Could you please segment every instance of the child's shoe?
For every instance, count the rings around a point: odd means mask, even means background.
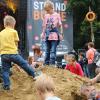
[[[6,90],[10,90],[10,87],[8,86],[3,86],[3,89]]]

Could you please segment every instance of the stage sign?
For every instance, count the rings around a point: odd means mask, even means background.
[[[44,13],[44,9],[43,11],[44,6],[44,2],[47,0],[27,0],[27,5],[28,3],[27,8],[27,41],[29,49],[29,52],[33,51],[32,50],[32,45],[37,44],[41,44],[41,39],[40,35],[42,32],[42,24]],[[69,50],[73,49],[73,17],[71,12],[66,13],[67,0],[50,0],[53,1],[54,5],[55,12],[56,10],[60,15],[62,20],[64,33],[64,39],[58,47],[60,51],[63,46],[64,50],[66,50],[68,49]]]

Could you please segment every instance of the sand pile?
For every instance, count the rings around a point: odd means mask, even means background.
[[[54,68],[50,68],[51,67],[47,68],[44,68],[42,71],[42,72],[47,74],[53,77],[53,78],[55,82],[56,87],[55,90],[56,95],[57,95],[63,99],[61,100],[84,100],[80,95],[80,91],[79,91],[81,86],[85,80],[85,78],[82,78],[74,74],[72,74],[68,71],[60,69]],[[14,67],[13,71],[13,75],[11,77],[11,90],[9,91],[0,91],[0,100],[39,100],[36,94],[35,86],[34,82],[31,77],[30,77],[24,72],[18,72]],[[97,83],[96,88],[100,90],[100,85],[98,84]]]

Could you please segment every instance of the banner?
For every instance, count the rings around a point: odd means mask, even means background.
[[[43,11],[44,6],[44,2],[47,0],[27,0],[27,5],[28,3],[27,9],[28,7],[27,12],[27,37],[28,41],[27,41],[29,49],[29,52],[33,51],[32,50],[32,45],[37,44],[41,44],[41,39],[40,35],[42,32],[42,24],[44,13],[44,9]],[[63,51],[72,50],[73,48],[73,17],[71,12],[66,13],[67,0],[51,0],[54,4],[54,10],[58,12],[60,14],[63,25],[64,35],[64,39],[60,44],[58,47],[59,48],[57,49],[62,51],[63,48]]]

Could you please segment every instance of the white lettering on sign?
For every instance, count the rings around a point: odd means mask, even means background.
[[[58,2],[54,3],[54,9],[57,11],[65,11],[66,9],[66,5],[63,3]],[[34,0],[33,5],[34,10],[43,10],[44,6],[44,2],[41,2],[35,1]]]
[[[39,9],[38,2],[34,2],[34,5],[33,6],[35,10],[38,10]]]

